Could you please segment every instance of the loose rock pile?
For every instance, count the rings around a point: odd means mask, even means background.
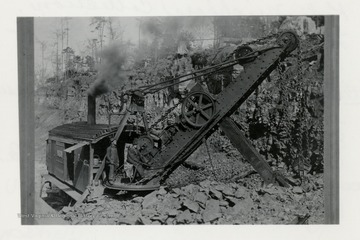
[[[148,225],[153,224],[162,225],[185,224],[294,224],[297,218],[309,214],[310,216],[309,223],[323,223],[322,191],[323,187],[322,182],[314,182],[310,190],[299,187],[284,188],[273,186],[254,188],[245,184],[228,183],[226,184],[209,180],[205,180],[196,185],[191,184],[183,187],[169,190],[163,187],[144,196],[134,196],[129,200],[122,200],[110,198],[103,196],[93,199],[91,203],[84,203],[78,207],[64,207],[61,212],[66,220],[74,224],[107,224]]]

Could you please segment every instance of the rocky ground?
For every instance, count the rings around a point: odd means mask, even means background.
[[[204,144],[188,158],[187,164],[181,166],[172,173],[165,183],[166,187],[150,193],[135,194],[120,192],[116,193],[107,191],[104,195],[91,199],[77,207],[73,206],[74,202],[56,187],[47,192],[46,202],[61,214],[62,218],[70,224],[146,224],[160,224],[164,225],[181,224],[295,224],[299,223],[320,224],[324,223],[323,174],[313,175],[306,174],[301,179],[294,179],[284,166],[277,166],[276,170],[281,172],[295,184],[288,189],[276,186],[262,186],[262,182],[258,174],[254,173],[250,165],[241,157],[237,151],[228,146],[225,139],[221,150],[211,145],[213,138],[220,139],[217,134],[208,140],[210,147],[209,151],[211,160]],[[47,131],[52,128],[54,124],[62,124],[57,121],[60,117],[58,111],[39,109],[37,121],[36,136],[36,197],[40,188],[40,175],[46,173],[45,158],[45,140],[47,136]],[[41,208],[35,211],[42,212]]]
[[[258,180],[256,175],[236,183],[224,183],[216,181],[205,180],[197,184],[190,184],[184,187],[168,189],[163,187],[146,195],[130,195],[122,192],[116,195],[104,195],[93,199],[76,207],[63,207],[60,212],[65,220],[73,224],[105,224],[150,225],[197,224],[301,224],[305,223],[314,224],[322,224],[324,219],[323,196],[323,184],[319,177],[309,188],[299,187],[284,188],[275,186],[259,187],[255,186]]]
[[[253,172],[250,165],[233,157],[229,157],[224,153],[212,153],[212,164],[204,153],[205,149],[202,145],[188,160],[192,167],[196,158],[199,169],[192,169],[182,166],[172,173],[166,183],[167,187],[162,187],[156,191],[145,193],[133,193],[105,191],[104,195],[97,197],[92,197],[80,205],[75,207],[74,202],[62,192],[55,188],[48,191],[47,202],[60,213],[62,218],[70,224],[96,224],[115,225],[119,224],[136,225],[150,225],[155,224],[162,225],[187,224],[322,224],[324,220],[323,185],[323,175],[305,175],[300,186],[293,186],[286,188],[272,185],[264,187],[258,174]],[[295,182],[300,183],[298,179],[289,178]],[[287,172],[280,168],[278,171]]]
[[[187,161],[172,173],[160,189],[150,193],[141,193],[107,192],[102,196],[90,199],[79,206],[74,207],[74,202],[56,187],[47,191],[47,197],[43,199],[52,207],[61,214],[62,218],[70,224],[162,224],[166,225],[179,224],[295,224],[299,223],[320,224],[324,223],[324,215],[323,174],[313,175],[306,173],[300,178],[286,168],[284,162],[272,167],[274,171],[280,172],[291,181],[292,187],[284,188],[276,186],[263,186],[259,176],[238,152],[220,132],[215,132],[208,140],[209,150],[203,145],[189,157]],[[35,196],[39,196],[41,184],[41,174],[46,174],[45,157],[45,145],[48,131],[54,127],[69,121],[78,121],[83,117],[80,113],[83,108],[80,101],[77,106],[74,101],[53,97],[47,98],[40,94],[36,99],[35,106],[36,123],[35,136],[35,174]],[[42,213],[43,209],[37,208],[35,213]],[[76,111],[68,111],[73,104]],[[55,92],[49,95],[54,96]]]

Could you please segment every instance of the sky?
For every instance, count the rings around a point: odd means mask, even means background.
[[[40,69],[42,56],[41,46],[40,42],[46,42],[46,49],[44,53],[44,65],[47,71],[49,75],[54,69],[54,65],[51,60],[51,56],[54,56],[53,52],[56,52],[56,37],[55,32],[61,30],[61,20],[66,19],[59,17],[38,17],[34,19],[35,56],[35,69]],[[85,56],[90,54],[89,52],[85,52],[88,44],[88,40],[98,38],[98,35],[94,25],[91,25],[91,17],[72,17],[68,19],[69,33],[69,46],[75,51],[75,55]],[[131,41],[137,47],[139,40],[139,17],[113,17],[113,28],[119,32],[119,30],[123,31],[123,42]],[[204,24],[211,22],[212,17],[195,17],[176,18],[185,29],[195,28],[195,32],[198,37],[211,38],[213,33],[209,33],[207,29],[200,29],[196,27],[196,22]],[[108,28],[106,25],[104,34],[108,36]],[[141,32],[141,40],[145,37],[145,33]],[[59,53],[61,50],[61,40],[59,40]],[[64,48],[66,48],[66,38],[64,41]],[[66,28],[66,22],[62,25]],[[167,21],[166,17],[163,21]]]
[[[47,44],[46,52],[45,53],[45,57],[48,57],[50,54],[56,47],[54,44],[56,40],[55,33],[56,29],[61,29],[61,18],[55,17],[36,17],[34,23],[35,52],[35,66],[39,65],[41,61],[41,46],[39,41],[45,41]],[[81,51],[84,50],[88,39],[97,38],[97,32],[90,32],[94,30],[94,26],[90,26],[91,21],[91,17],[74,17],[69,20],[69,45],[75,52],[75,54],[81,54]],[[129,40],[135,44],[137,44],[138,40],[138,20],[134,17],[118,17],[114,19],[114,28],[121,26],[124,31],[124,42]]]

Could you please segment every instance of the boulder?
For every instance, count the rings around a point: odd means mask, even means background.
[[[158,221],[163,224],[164,223],[166,222],[167,216],[163,215],[158,215],[160,216],[154,216],[149,218],[153,221]]]
[[[223,191],[224,190],[226,186],[223,184],[216,184],[214,187],[215,189],[219,191]]]
[[[198,202],[202,204],[205,204],[208,198],[208,197],[205,193],[201,192],[197,192],[194,196],[194,201]]]
[[[166,194],[167,192],[165,188],[164,187],[160,187],[160,188],[157,192],[158,195],[162,195],[162,196]]]
[[[136,197],[132,199],[132,202],[137,203],[142,203],[142,202],[144,198],[145,197]]]
[[[205,210],[204,210],[202,215],[204,223],[205,222],[211,222],[217,219],[221,216],[219,202],[218,200],[211,199],[207,202],[206,206]]]
[[[210,188],[210,196],[214,198],[219,199],[219,200],[222,199],[222,193],[213,188]]]
[[[162,223],[160,221],[156,220],[155,220],[151,222],[151,225],[162,225]]]
[[[268,193],[264,193],[262,197],[261,198],[261,203],[266,204],[270,204],[270,206],[273,202],[277,202],[276,196],[272,195]]]
[[[166,224],[169,225],[173,225],[175,222],[175,218],[171,217],[170,217],[166,220]]]
[[[136,216],[128,216],[124,218],[122,217],[117,219],[118,226],[119,225],[131,225],[140,224],[142,223],[140,219],[140,217]]]
[[[179,214],[176,218],[177,223],[182,224],[189,223],[193,221],[194,220],[190,212],[191,211],[187,209],[187,210],[184,211]]]
[[[143,216],[140,216],[139,219],[140,222],[145,225],[150,225],[151,224],[151,220],[147,217]]]
[[[142,216],[145,216],[152,217],[159,214],[158,213],[155,209],[143,209],[141,212]]]
[[[229,196],[234,196],[234,189],[232,187],[226,186],[225,187],[222,191],[223,194]]]
[[[199,185],[203,188],[205,189],[210,187],[211,183],[209,180],[205,180],[199,183]]]
[[[167,212],[168,216],[172,217],[177,216],[179,212],[177,210],[173,209],[169,209]]]
[[[166,194],[168,195],[165,195],[161,203],[159,203],[157,207],[158,211],[161,211],[161,208],[166,209],[180,209],[182,207],[181,202],[178,198],[174,198],[172,195]]]
[[[176,193],[171,193],[170,196],[172,196],[174,198],[178,198],[180,195]]]
[[[247,190],[248,189],[242,186],[239,186],[235,193],[234,194],[235,197],[240,199],[241,198],[249,198],[250,196],[250,195]]]
[[[182,192],[183,190],[183,195],[184,195],[189,198],[192,199],[193,199],[193,195],[197,192],[199,191],[199,187],[195,185],[191,184],[190,184],[186,186],[181,188]]]
[[[301,187],[297,186],[295,186],[294,188],[293,186],[292,192],[298,194],[299,194],[303,193],[303,189]]]
[[[235,214],[242,214],[246,215],[250,213],[252,211],[255,206],[253,202],[250,198],[248,198],[237,202],[232,208],[232,213]]]
[[[173,190],[172,188],[173,193],[174,193],[178,196],[173,196],[175,197],[179,196],[183,194],[183,191],[182,190],[178,188],[174,188]]]
[[[155,192],[153,192],[145,196],[142,203],[142,207],[145,208],[149,208],[155,205],[158,201],[157,197],[156,196],[157,193]]]
[[[243,204],[240,202],[237,203],[237,204],[232,207],[232,212],[233,214],[237,214],[241,213],[244,208]]]
[[[242,200],[239,199],[234,197],[229,196],[225,196],[225,198],[230,205],[234,205],[238,203],[238,202]]]
[[[229,202],[223,200],[219,202],[219,205],[225,207],[227,207],[229,204]]]
[[[195,202],[191,200],[188,199],[184,201],[183,204],[183,205],[191,211],[197,213],[199,211],[199,207],[198,203]]]
[[[195,216],[195,221],[198,223],[203,223],[203,218],[201,214],[200,213]]]

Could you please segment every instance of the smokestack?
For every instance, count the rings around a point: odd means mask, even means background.
[[[96,97],[89,94],[88,97],[88,112],[87,123],[91,125],[96,124]]]

